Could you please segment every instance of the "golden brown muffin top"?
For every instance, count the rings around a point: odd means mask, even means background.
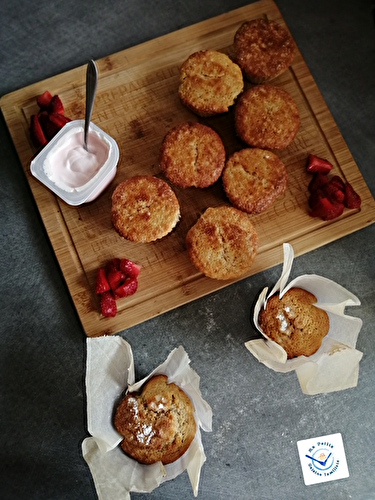
[[[116,408],[114,419],[114,425],[116,429],[124,438],[120,444],[123,451],[128,455],[143,464],[150,464],[160,461],[164,464],[172,463],[179,458],[186,452],[195,436],[196,430],[196,424],[194,418],[194,408],[189,398],[183,390],[174,383],[169,383],[166,375],[155,375],[144,385],[140,393],[128,393]]]
[[[111,220],[117,232],[123,237],[131,241],[138,242],[150,242],[163,237],[173,230],[179,219],[180,215],[180,208],[178,200],[175,194],[169,185],[164,181],[158,178],[148,175],[138,175],[121,182],[114,191],[112,197]]]
[[[234,103],[236,98],[242,91],[244,86],[242,72],[238,65],[233,62],[226,54],[212,50],[204,50],[192,53],[182,65],[180,69],[180,82],[178,93],[181,101],[186,107],[199,116],[206,117],[226,112]]]
[[[196,223],[188,232],[186,238],[186,246],[190,260],[197,269],[208,277],[222,280],[238,278],[250,269],[257,254],[258,240],[256,231],[247,214],[233,207],[225,206],[208,208],[200,217]]]
[[[291,288],[280,299],[278,294],[272,296],[267,302],[266,309],[262,309],[259,314],[259,324],[263,332],[271,339],[283,347],[287,354],[287,358],[289,359],[303,355],[309,356],[315,353],[319,348],[323,339],[327,334],[329,330],[329,319],[327,313],[323,310],[315,306],[316,298],[312,293],[300,288]]]
[[[273,153],[269,151],[256,148],[246,148],[232,154],[227,161],[222,175],[223,187],[228,198],[235,207],[248,213],[258,214],[264,211],[280,196],[285,192],[287,185],[288,178],[286,168],[279,158]]]
[[[296,50],[296,45],[289,32],[278,23],[264,19],[256,19],[242,24],[235,34],[234,41],[235,61],[241,68],[248,80],[254,83],[262,83],[276,77],[285,71],[289,67],[293,60]]]
[[[167,133],[161,145],[159,162],[161,170],[172,183],[182,188],[191,187],[205,188],[217,181],[221,174],[225,163],[225,151],[224,146],[220,137],[213,129],[200,123],[186,122],[176,126]]]
[[[250,146],[266,149],[284,149],[293,141],[298,131],[300,122],[298,109],[296,104],[290,95],[285,91],[280,88],[266,84],[261,85],[257,85],[249,89],[242,94],[236,104],[234,121],[236,132],[240,139]]]

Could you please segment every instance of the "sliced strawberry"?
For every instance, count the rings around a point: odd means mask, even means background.
[[[62,114],[58,114],[58,113],[53,112],[49,114],[49,120],[60,129],[67,123],[71,121],[70,119],[66,117]]]
[[[343,203],[344,199],[344,192],[339,189],[335,183],[330,181],[324,186],[323,190],[327,198],[333,203],[340,202],[338,203]]]
[[[328,179],[326,175],[324,174],[319,173],[315,173],[312,179],[309,184],[308,189],[311,193],[317,190],[322,188],[324,185],[328,183]]]
[[[49,113],[55,113],[63,115],[64,113],[64,108],[61,100],[59,96],[57,95],[55,95],[51,98],[50,103],[48,109]]]
[[[312,173],[317,173],[328,174],[332,168],[333,166],[329,161],[318,157],[312,154],[309,154],[307,168],[307,172]]]
[[[325,198],[321,196],[318,196],[310,213],[310,216],[315,217],[319,217],[326,221],[331,220],[336,218],[342,214],[345,206],[341,203],[331,203],[328,198]]]
[[[110,290],[110,286],[106,277],[105,269],[101,268],[100,267],[97,271],[96,281],[95,292],[97,294],[101,294],[109,290]]]
[[[337,175],[336,175],[332,177],[329,182],[343,192],[344,192],[345,188],[345,183],[341,177]]]
[[[121,298],[129,296],[135,293],[138,287],[138,282],[136,278],[132,278],[125,280],[115,291],[115,295],[116,295]]]
[[[34,115],[31,116],[30,127],[30,136],[33,143],[35,147],[39,148],[42,147],[47,144],[47,139],[44,133],[39,120],[38,116],[34,114]]]
[[[119,271],[120,269],[120,259],[118,258],[113,258],[107,263],[106,267],[107,273],[111,271]]]
[[[112,317],[116,316],[117,312],[117,305],[112,293],[109,291],[107,291],[101,294],[101,300],[100,304],[101,308],[101,314],[106,317]]]
[[[345,198],[344,203],[347,208],[351,209],[360,208],[361,204],[361,198],[355,191],[352,186],[349,182],[346,182],[345,187]]]
[[[124,280],[125,280],[126,276],[120,271],[114,270],[112,270],[107,272],[106,276],[109,284],[112,291],[115,291]]]
[[[49,115],[47,111],[41,111],[38,116],[40,123],[47,140],[49,140],[60,130],[59,126],[50,121]]]
[[[129,278],[137,278],[139,274],[141,267],[140,265],[135,263],[128,259],[125,258],[120,260],[120,270]]]
[[[37,97],[37,103],[40,108],[43,109],[47,110],[50,104],[52,97],[52,95],[47,89],[44,93]]]

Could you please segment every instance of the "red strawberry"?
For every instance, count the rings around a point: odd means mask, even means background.
[[[105,270],[106,269],[100,268],[97,271],[97,273],[95,291],[96,294],[101,294],[109,290],[110,290],[110,286],[106,277]]]
[[[335,183],[330,181],[330,182],[325,185],[323,190],[327,198],[333,203],[340,202],[338,203],[343,203],[344,199],[344,195],[343,191],[340,190]]]
[[[49,115],[47,111],[41,111],[38,116],[40,123],[47,140],[49,140],[60,130],[59,126],[50,121]]]
[[[107,291],[102,294],[101,295],[101,314],[106,317],[112,317],[116,316],[117,312],[117,307],[116,302],[111,292]]]
[[[120,271],[113,270],[109,271],[106,274],[108,282],[112,291],[115,291],[124,280],[126,278],[124,274]]]
[[[64,113],[64,108],[61,100],[59,96],[57,95],[55,95],[51,98],[50,103],[48,109],[49,113],[55,113],[63,115]]]
[[[132,278],[125,280],[115,291],[115,295],[116,295],[121,298],[129,296],[135,293],[138,287],[138,282],[136,278]]]
[[[118,258],[113,258],[108,262],[106,267],[107,273],[111,271],[116,271],[120,270],[120,259]]]
[[[328,180],[326,175],[319,173],[315,173],[312,179],[309,184],[308,189],[311,193],[317,190],[322,188],[324,185],[328,183]]]
[[[319,195],[316,199],[309,216],[315,217],[319,217],[326,221],[331,220],[336,218],[342,214],[345,206],[341,203],[331,203],[328,198],[325,198]]]
[[[37,97],[37,102],[38,106],[42,109],[46,109],[49,107],[52,97],[51,93],[47,90],[44,93]]]
[[[336,175],[332,177],[329,182],[343,192],[344,192],[345,186],[345,184],[341,177],[337,175]]]
[[[44,133],[37,115],[35,115],[35,114],[31,116],[30,127],[30,136],[35,147],[38,147],[36,148],[42,147],[47,144],[47,140]]]
[[[346,182],[345,187],[345,198],[344,203],[347,208],[352,209],[356,208],[360,208],[361,204],[361,198],[355,191],[352,186],[349,182]]]
[[[309,153],[307,168],[307,172],[312,173],[317,173],[328,174],[332,168],[333,166],[328,160],[322,159],[314,155],[310,154]]]
[[[70,119],[66,117],[62,114],[58,114],[58,113],[53,112],[49,114],[49,120],[60,129],[67,123],[71,121]]]
[[[141,266],[135,263],[128,259],[125,258],[120,260],[120,270],[129,278],[137,278],[139,274]]]

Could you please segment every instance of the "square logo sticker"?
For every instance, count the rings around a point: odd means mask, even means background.
[[[298,441],[297,444],[305,485],[310,485],[349,477],[349,473],[341,433],[334,434]]]

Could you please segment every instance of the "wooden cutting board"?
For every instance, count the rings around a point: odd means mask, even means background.
[[[233,283],[205,278],[191,265],[185,249],[185,234],[207,207],[227,203],[220,182],[208,189],[175,189],[181,206],[181,220],[174,232],[157,242],[149,244],[135,244],[121,239],[112,227],[110,219],[111,195],[117,183],[136,174],[161,175],[158,166],[158,152],[163,137],[171,127],[185,120],[199,120],[215,128],[222,137],[227,154],[242,148],[234,133],[232,112],[209,119],[199,119],[182,106],[177,95],[180,64],[193,52],[203,49],[215,49],[231,55],[234,34],[243,21],[263,16],[285,24],[277,7],[271,0],[263,0],[98,60],[99,81],[92,121],[117,140],[120,151],[118,173],[110,186],[96,201],[78,208],[69,207],[31,176],[29,168],[30,161],[35,152],[29,137],[28,127],[31,114],[37,111],[36,97],[46,90],[59,95],[65,107],[65,114],[73,119],[84,118],[85,77],[86,65],[34,84],[4,96],[0,103],[3,114],[86,335],[95,336],[115,333]],[[291,68],[271,83],[287,91],[297,103],[301,120],[300,129],[293,143],[286,150],[277,153],[288,169],[289,183],[286,194],[263,214],[251,217],[259,236],[259,251],[252,269],[244,278],[283,262],[282,243],[291,243],[297,256],[371,224],[375,219],[375,203],[301,55],[298,51]],[[311,177],[305,172],[306,160],[310,152],[330,160],[334,166],[331,174],[339,174],[353,185],[362,198],[361,210],[346,210],[339,219],[327,222],[308,216],[307,186]],[[99,301],[94,292],[96,269],[114,257],[126,257],[142,264],[138,292],[131,297],[117,301],[118,313],[115,318],[104,318],[100,315]]]

